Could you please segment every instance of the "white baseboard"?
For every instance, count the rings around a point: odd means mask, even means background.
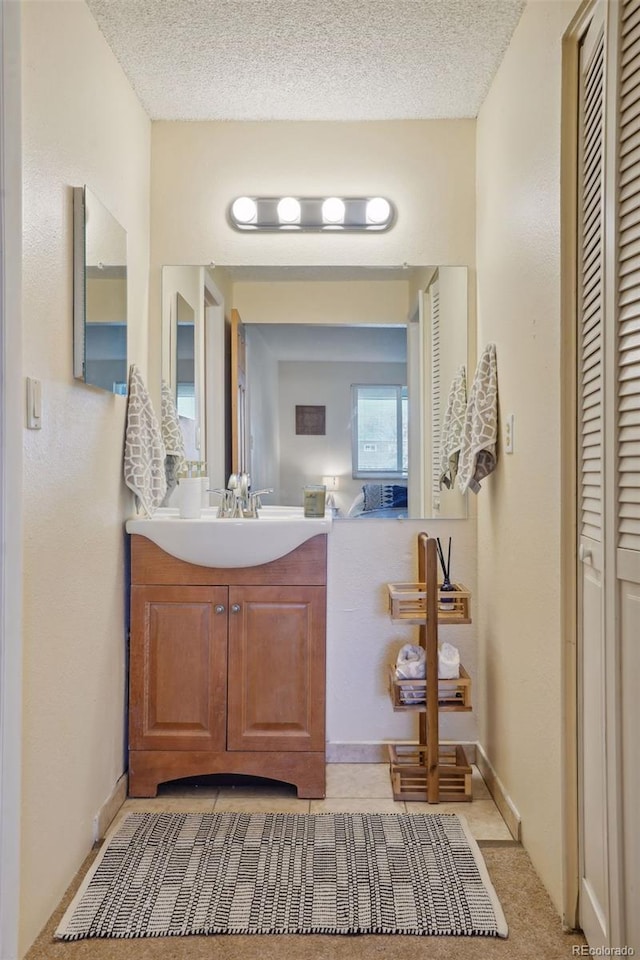
[[[366,742],[327,742],[326,747],[326,759],[328,763],[385,763],[389,762],[388,742]],[[465,742],[460,745],[464,747],[468,762],[473,764],[475,760],[476,742]],[[409,744],[416,741],[405,741]]]
[[[104,838],[109,826],[115,817],[118,811],[126,799],[128,786],[128,777],[125,772],[116,783],[111,793],[95,816],[93,822],[93,837],[94,843]]]
[[[490,762],[482,746],[478,743],[476,747],[476,764],[498,809],[514,839],[520,843],[521,817]]]

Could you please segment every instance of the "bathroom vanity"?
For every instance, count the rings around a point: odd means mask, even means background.
[[[155,797],[158,783],[187,776],[221,773],[262,776],[295,784],[299,798],[323,798],[325,793],[325,668],[327,535],[314,535],[280,558],[253,566],[222,567],[198,565],[173,556],[146,537],[134,532],[131,538],[131,603],[129,719],[129,796]]]

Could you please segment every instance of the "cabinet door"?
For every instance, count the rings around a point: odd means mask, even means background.
[[[228,710],[227,746],[229,750],[260,751],[323,751],[325,746],[325,588],[317,586],[282,587],[249,586],[230,588]]]
[[[227,587],[133,586],[131,604],[130,687],[130,748],[134,750],[225,750],[227,617]]]

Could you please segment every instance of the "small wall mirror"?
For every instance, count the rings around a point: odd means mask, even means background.
[[[125,230],[90,190],[85,186],[73,190],[74,210],[74,377],[88,384],[114,393],[126,395],[128,383],[127,333],[127,239]]]

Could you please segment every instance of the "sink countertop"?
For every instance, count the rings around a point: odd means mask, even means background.
[[[126,531],[131,534],[138,534],[149,539],[167,553],[186,562],[208,567],[250,567],[270,562],[286,555],[306,541],[319,534],[329,534],[333,520],[329,514],[318,518],[304,518],[303,507],[266,506],[261,509],[259,518],[217,518],[217,507],[203,507],[200,519],[181,519],[177,508],[161,508],[150,518],[132,518],[126,521]]]

